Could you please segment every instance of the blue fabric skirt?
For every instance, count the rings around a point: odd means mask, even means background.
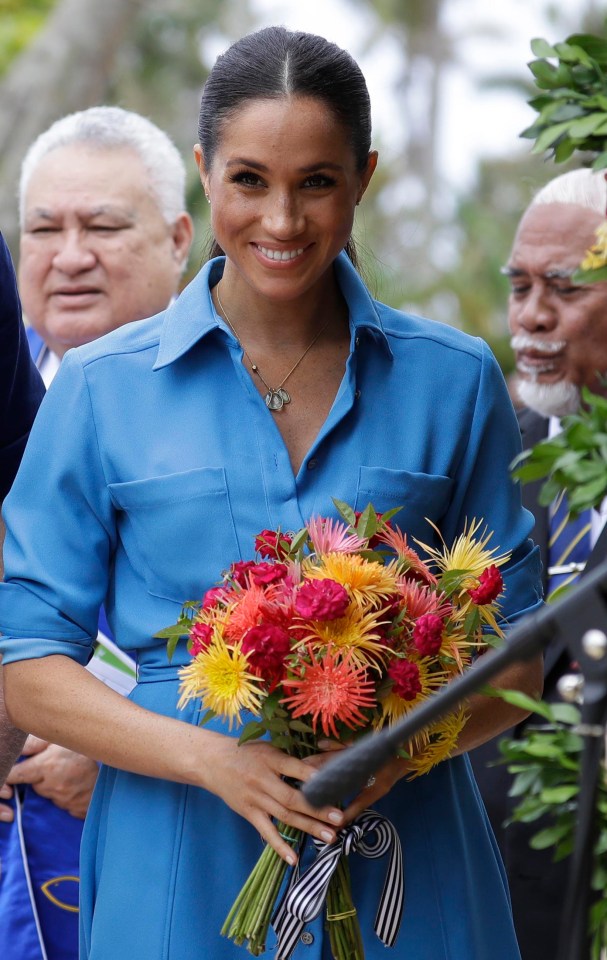
[[[81,960],[234,960],[248,954],[219,933],[227,913],[263,848],[257,832],[217,797],[204,790],[103,767],[85,825],[81,863]],[[396,947],[387,950],[374,933],[373,924],[387,865],[385,860],[368,860],[355,853],[350,858],[354,900],[358,910],[367,960],[392,958],[420,960],[519,960],[503,866],[466,756],[439,764],[431,773],[412,782],[402,781],[374,807],[391,820],[401,837],[405,877],[405,909]],[[154,668],[140,664],[140,681],[130,697],[142,707],[195,723],[199,713],[193,704],[178,712],[178,682],[175,669]],[[298,960],[331,960],[322,916],[308,925],[292,956]],[[275,956],[276,939],[271,931],[264,956]]]

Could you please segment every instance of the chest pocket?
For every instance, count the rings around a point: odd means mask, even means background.
[[[449,477],[444,476],[410,472],[378,467],[360,466],[359,471],[359,478],[355,510],[362,511],[370,501],[376,511],[381,513],[397,507],[402,507],[392,522],[411,537],[415,537],[427,543],[432,543],[435,539],[435,535],[426,518],[441,526],[441,521],[450,505],[453,482]]]
[[[122,544],[132,566],[143,575],[148,591],[155,596],[180,602],[197,599],[218,580],[222,571],[239,558],[238,542],[223,468],[198,468],[190,471],[142,480],[111,484],[109,488],[113,502],[123,516],[119,522]]]

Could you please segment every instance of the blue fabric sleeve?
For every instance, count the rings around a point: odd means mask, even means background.
[[[114,517],[98,449],[94,418],[83,368],[75,352],[68,352],[41,406],[16,480],[5,504],[7,569],[0,593],[0,631],[5,635],[0,640],[4,663],[54,654],[67,655],[83,663],[87,662],[97,633],[98,613],[107,589],[111,556],[115,542]],[[86,550],[86,560],[83,564],[83,544]]]
[[[458,479],[451,508],[446,519],[443,534],[448,545],[458,534],[462,519],[482,518],[493,533],[489,545],[499,553],[511,551],[511,560],[502,568],[505,584],[505,595],[501,605],[501,613],[505,621],[514,622],[542,603],[540,549],[529,539],[534,523],[533,515],[522,507],[520,485],[512,479],[510,468],[512,462],[521,449],[520,431],[502,372],[487,345],[480,341],[482,346],[481,369],[475,407],[472,413],[469,438],[457,475]]]

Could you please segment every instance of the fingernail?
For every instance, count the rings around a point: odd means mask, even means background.
[[[336,812],[332,812],[328,815],[328,819],[333,823],[337,825],[341,824],[343,821],[343,814]]]
[[[321,830],[321,838],[327,843],[332,843],[334,839],[334,835],[331,831],[327,830]]]
[[[286,862],[291,866],[295,866],[296,862],[296,858],[292,855],[288,855],[286,858]]]
[[[0,821],[7,822],[12,822],[13,818],[13,814],[11,810],[6,811],[2,810],[0,813]]]

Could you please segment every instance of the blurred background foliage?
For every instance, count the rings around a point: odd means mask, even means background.
[[[364,17],[366,53],[389,34],[402,57],[391,94],[398,98],[404,146],[394,154],[378,145],[382,161],[358,217],[356,235],[366,278],[377,295],[389,303],[458,326],[489,341],[507,374],[512,363],[505,320],[507,285],[499,270],[507,259],[516,225],[533,192],[557,173],[581,164],[578,157],[556,170],[516,140],[507,155],[478,161],[472,182],[458,189],[444,181],[440,126],[449,67],[466,65],[462,40],[477,28],[474,23],[456,23],[444,15],[454,0],[349,0],[353,16]],[[189,272],[199,267],[208,235],[208,215],[190,153],[195,139],[199,96],[208,68],[217,54],[235,38],[260,25],[255,0],[81,0],[0,0],[0,224],[16,260],[18,253],[18,227],[15,194],[21,160],[33,138],[60,115],[95,104],[112,102],[147,115],[171,135],[183,153],[189,170],[188,205],[196,223],[196,239]],[[538,0],[551,31],[545,38],[550,42],[574,32],[605,33],[606,4],[581,0],[573,18],[569,5]],[[484,86],[506,89],[525,102],[536,93],[532,75],[521,80],[521,64],[513,64],[511,73],[497,70],[482,80]],[[493,37],[487,33],[483,39],[489,47]],[[363,51],[350,48],[359,61]]]

